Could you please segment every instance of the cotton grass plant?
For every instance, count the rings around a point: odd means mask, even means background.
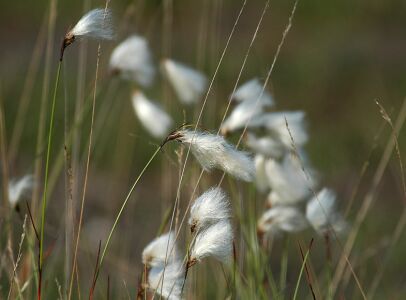
[[[80,237],[82,218],[91,217],[97,210],[90,210],[83,215],[90,156],[104,151],[99,147],[92,147],[92,130],[95,116],[96,84],[100,59],[100,45],[97,54],[90,132],[86,145],[88,149],[78,227],[75,219],[72,219],[73,228],[77,229],[75,254],[69,278],[59,284],[59,257],[53,254],[60,250],[58,231],[48,225],[53,221],[46,218],[49,167],[51,163],[56,100],[60,75],[65,49],[80,39],[110,40],[117,34],[112,26],[112,17],[107,1],[105,9],[90,10],[63,37],[50,115],[40,228],[37,233],[35,214],[31,214],[30,204],[26,208],[35,234],[33,236],[39,244],[38,261],[36,260],[35,240],[29,239],[28,252],[34,268],[38,264],[38,279],[35,273],[24,282],[17,281],[23,275],[25,268],[19,273],[20,255],[14,260],[12,238],[7,239],[7,251],[10,251],[12,276],[9,280],[16,286],[20,300],[33,295],[24,295],[35,281],[37,285],[37,299],[49,297],[51,275],[55,280],[61,298],[83,297],[83,290],[89,287],[81,283],[86,280],[90,269],[94,272],[90,282],[89,299],[106,297],[108,300],[112,291],[115,298],[126,292],[131,299],[138,288],[137,299],[281,299],[302,297],[303,276],[313,298],[334,299],[333,268],[335,267],[335,255],[331,255],[337,248],[350,266],[358,287],[364,295],[360,282],[347,256],[351,254],[343,250],[342,240],[352,228],[347,216],[339,211],[341,198],[332,189],[322,188],[329,177],[318,172],[306,154],[307,144],[313,140],[308,130],[305,104],[301,110],[279,110],[280,103],[268,87],[271,74],[291,25],[297,2],[295,4],[271,65],[265,78],[261,74],[239,85],[240,80],[247,76],[244,71],[246,60],[270,3],[266,2],[233,90],[227,90],[222,77],[216,78],[234,31],[239,30],[238,24],[246,3],[244,1],[210,82],[201,71],[171,59],[162,59],[162,79],[168,82],[180,103],[165,103],[166,112],[158,102],[149,98],[168,98],[158,78],[148,38],[131,32],[120,32],[122,42],[115,45],[104,71],[128,82],[132,91],[129,101],[116,101],[115,106],[132,107],[138,120],[152,138],[162,141],[139,171],[123,200],[107,193],[107,186],[94,186],[98,205],[108,202],[110,212],[119,204],[112,227],[106,234],[108,239],[96,242],[100,235]],[[153,199],[163,188],[155,181],[155,174],[145,175],[159,154],[165,160],[170,160],[169,171],[163,175],[179,181],[176,194],[172,190],[166,196],[170,201],[162,201],[162,219],[157,218],[159,205]],[[206,114],[215,80],[220,79],[219,89],[229,96],[231,111],[226,108],[220,123],[221,115],[207,115],[214,121],[202,124],[202,115]],[[17,181],[11,180],[6,193],[13,209],[33,186],[33,179],[28,175]],[[126,135],[126,127],[119,127],[115,149],[112,141],[105,143],[117,159],[121,159],[119,149],[134,137]],[[144,246],[141,256],[132,255],[142,239],[139,235],[145,228],[160,227],[157,236]],[[315,261],[314,249],[317,251],[318,239],[313,247],[313,236],[324,236],[328,255]],[[128,171],[118,173],[124,164],[117,165],[117,170],[108,174],[114,182],[115,174],[126,174],[138,165],[129,163],[129,159],[124,167]],[[133,226],[121,239],[111,239],[117,233],[119,225]],[[138,204],[152,201],[153,218],[142,211]],[[47,248],[44,245],[45,227],[49,226],[49,237],[55,237],[56,243]],[[132,279],[126,282],[115,268],[119,264]],[[48,257],[58,262],[46,268],[48,278],[44,279],[44,263]],[[142,180],[151,179],[151,184],[135,192]],[[139,158],[143,146],[139,139],[134,155]],[[125,112],[116,117],[120,125],[126,125]],[[171,3],[164,2],[164,16],[171,13]],[[69,162],[69,144],[65,141],[65,161]],[[177,57],[178,53],[165,50],[164,57]],[[86,251],[91,259],[83,260],[77,254]],[[173,111],[185,109],[183,120]],[[298,249],[295,257],[290,248],[295,244]],[[99,244],[97,255],[93,261],[95,244]],[[153,197],[144,197],[146,190],[150,190]],[[195,159],[188,162],[189,150]],[[130,217],[121,224],[125,212]],[[180,125],[187,120],[195,125]],[[124,291],[116,286],[123,281]],[[66,168],[67,180],[70,170],[68,163]],[[134,284],[137,275],[140,275],[138,285]],[[84,126],[86,122],[78,122],[75,126]],[[8,229],[15,220],[7,221]],[[119,247],[119,251],[111,251],[111,247]],[[132,246],[121,242],[131,240]],[[197,170],[201,171],[196,184]],[[165,26],[171,26],[170,22],[166,19]],[[64,187],[69,195],[69,184]],[[119,182],[126,182],[123,175]],[[108,123],[110,118],[100,121]],[[302,247],[311,240],[307,248]],[[162,90],[163,96],[156,96]],[[135,208],[128,205],[131,201]]]

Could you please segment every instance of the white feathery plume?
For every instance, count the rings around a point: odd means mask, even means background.
[[[16,180],[18,181],[13,180],[9,182],[8,191],[8,199],[11,207],[13,208],[17,205],[24,193],[31,189],[32,188],[34,184],[34,180],[32,175],[26,175],[21,178],[22,179]]]
[[[256,104],[251,101],[244,101],[237,104],[221,126],[221,134],[225,135],[230,132],[240,129],[244,128],[247,124],[251,124],[252,120],[256,118],[262,114],[265,106],[266,106],[263,102],[259,102]]]
[[[286,147],[280,142],[274,138],[269,136],[257,137],[252,133],[248,132],[246,136],[245,141],[246,146],[256,153],[261,154],[265,156],[274,158],[278,159],[281,158],[286,151]]]
[[[305,168],[306,174],[309,174],[308,178],[303,171],[302,166],[298,158],[293,154],[288,153],[284,157],[281,162],[279,162],[271,158],[267,160],[265,168],[271,190],[268,200],[272,205],[283,204],[283,205],[294,204],[304,200],[308,197],[312,189],[316,186],[315,171],[310,166],[306,165]]]
[[[72,29],[66,33],[62,44],[60,56],[60,61],[62,61],[65,48],[72,44],[76,39],[84,37],[103,40],[110,40],[114,38],[114,33],[112,23],[112,12],[108,9],[97,8],[90,11],[82,17]]]
[[[246,181],[252,181],[255,177],[255,167],[252,158],[245,152],[236,150],[234,146],[226,142],[222,136],[207,133],[185,130],[178,130],[173,135],[176,140],[190,146],[193,154],[205,170],[210,170],[214,168],[218,168],[239,179]]]
[[[178,260],[179,254],[176,247],[175,240],[175,236],[174,232],[169,232],[156,238],[147,245],[144,249],[142,253],[142,261],[145,265],[155,267],[164,266],[166,259],[168,264]]]
[[[292,137],[297,147],[303,146],[308,140],[308,135],[306,130],[305,121],[305,113],[302,111],[287,111],[283,112],[276,112],[263,114],[253,119],[250,123],[250,127],[261,127],[265,128],[269,131],[271,135],[280,140],[288,149],[292,149]],[[287,120],[289,131],[286,125],[286,120]]]
[[[169,59],[165,59],[162,63],[164,74],[172,86],[178,97],[180,101],[185,104],[189,104],[196,103],[200,99],[202,95],[205,91],[207,86],[207,78],[202,73],[183,64]]]
[[[142,124],[148,132],[156,138],[162,138],[166,137],[170,130],[173,124],[173,120],[160,106],[148,99],[146,97],[143,93],[139,91],[134,91],[132,98],[132,102],[134,110],[137,116]]]
[[[263,89],[263,84],[256,78],[255,78],[248,81],[243,84],[236,90],[232,96],[232,98],[238,102],[249,101],[254,105],[256,101],[264,105],[269,106],[274,106],[274,100],[269,92],[265,90],[262,92]]]
[[[137,35],[132,35],[118,45],[113,51],[110,57],[110,63],[109,61],[110,68],[113,72],[117,72],[123,79],[134,81],[140,85],[146,87],[151,86],[155,73],[155,69],[152,62],[151,53],[146,39]]]
[[[76,38],[79,37],[88,37],[98,39],[104,39],[109,40],[113,38],[114,34],[112,26],[112,15],[109,9],[98,8],[90,11],[81,18],[73,28],[68,32]]]
[[[230,204],[229,200],[226,194],[221,188],[217,187],[212,187],[196,199],[190,210],[190,214],[189,223],[192,232],[198,232],[217,222],[221,220],[225,220],[231,217],[231,213]]]
[[[262,233],[278,234],[282,232],[298,232],[304,230],[308,225],[307,221],[305,217],[301,211],[297,207],[283,206],[275,206],[266,211],[261,217],[258,222],[258,231]]]
[[[175,300],[177,299],[181,299],[181,294],[182,290],[184,270],[180,261],[174,261],[169,264],[164,268],[163,266],[155,267],[151,268],[148,273],[148,287],[151,289],[156,291],[156,293],[162,296],[167,299]]]
[[[265,169],[265,164],[266,160],[264,156],[259,154],[257,154],[254,159],[256,171],[256,179],[255,181],[257,188],[260,192],[264,192],[268,190],[269,188],[269,182]]]
[[[226,264],[230,263],[232,259],[233,245],[233,231],[229,220],[222,220],[202,231],[196,236],[195,242],[191,250],[190,256],[189,263],[198,262],[207,257],[213,257],[219,261]]]
[[[346,229],[347,225],[342,215],[337,211],[336,202],[336,197],[335,193],[331,189],[323,188],[320,192],[307,203],[306,210],[306,216],[309,222],[316,231],[317,232],[322,235],[328,232],[331,228],[337,233],[341,233]]]

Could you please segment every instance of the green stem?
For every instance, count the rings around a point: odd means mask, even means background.
[[[59,61],[58,66],[54,91],[53,96],[51,111],[51,115],[49,125],[48,139],[46,159],[44,187],[42,202],[41,230],[40,243],[39,266],[39,272],[43,271],[42,270],[43,260],[43,243],[44,237],[45,217],[47,201],[47,193],[48,175],[50,156],[52,140],[52,135],[54,119],[55,106],[56,102],[56,97],[58,88],[61,69],[62,65],[62,61]]]
[[[305,268],[306,262],[310,252],[310,248],[309,248],[306,253],[305,257],[304,257],[303,261],[299,275],[296,285],[294,294],[293,299],[294,300],[296,299],[298,290],[299,288],[300,283],[304,268]]]
[[[281,297],[283,300],[284,298],[285,291],[286,285],[287,272],[288,262],[288,254],[289,236],[285,236],[284,239],[285,239],[284,244],[283,253],[281,263],[280,283]]]
[[[111,230],[108,237],[101,256],[98,269],[96,275],[96,280],[98,276],[101,268],[112,236],[124,209],[134,190],[139,181],[153,160],[162,148],[164,146],[162,145],[158,147],[144,167],[134,182],[134,183],[128,193],[119,211]]]

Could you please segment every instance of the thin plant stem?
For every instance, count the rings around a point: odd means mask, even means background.
[[[296,285],[294,293],[293,300],[295,300],[296,299],[299,287],[302,275],[306,265],[306,262],[308,258],[310,251],[310,247],[309,247],[304,257],[302,265],[300,271],[298,279]]]
[[[108,236],[105,246],[104,246],[100,260],[98,269],[96,275],[96,280],[98,276],[101,268],[103,264],[106,253],[110,243],[111,238],[113,234],[123,212],[127,204],[127,203],[136,187],[139,181],[151,163],[160,151],[162,149],[163,145],[162,145],[157,148],[148,161],[140,173],[137,177],[129,191],[116,217],[116,218]]]
[[[41,299],[41,276],[43,264],[44,231],[46,215],[47,197],[47,192],[48,176],[50,157],[52,142],[52,136],[54,119],[55,115],[56,98],[59,82],[60,75],[62,66],[62,61],[59,61],[58,66],[56,77],[55,85],[51,109],[51,113],[49,125],[48,138],[47,152],[46,157],[45,174],[44,183],[44,188],[42,200],[42,206],[40,242],[39,263],[39,269],[40,277],[38,291],[38,298]]]
[[[288,262],[288,253],[289,237],[285,235],[285,239],[284,244],[282,257],[281,264],[280,282],[279,283],[282,296],[283,294],[283,290],[285,289],[286,285],[286,281]],[[284,299],[284,297],[281,298]]]
[[[77,256],[80,237],[83,219],[84,206],[86,197],[87,186],[91,152],[92,148],[92,143],[93,131],[95,115],[96,97],[97,93],[97,85],[99,69],[99,65],[101,53],[101,45],[99,42],[96,61],[96,66],[95,75],[93,96],[92,107],[91,121],[90,128],[88,149],[84,182],[81,203],[81,207],[79,217],[79,222],[78,226],[76,239],[72,266],[71,277],[69,286],[68,299],[71,299],[75,268],[77,264]],[[106,15],[109,3],[109,0],[106,0],[104,15],[105,19]]]
[[[345,268],[348,262],[348,258],[353,248],[360,228],[375,199],[377,189],[395,147],[396,141],[395,137],[399,134],[400,129],[401,129],[406,118],[406,98],[403,103],[395,125],[393,133],[390,137],[373,178],[371,187],[365,196],[361,207],[357,214],[354,224],[350,233],[344,246],[343,252],[338,263],[331,285],[332,296],[334,296],[345,270]],[[366,296],[363,293],[363,295],[366,300]]]

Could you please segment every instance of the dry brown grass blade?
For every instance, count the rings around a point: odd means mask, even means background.
[[[377,169],[373,177],[371,187],[365,196],[361,207],[357,214],[355,221],[344,246],[344,249],[336,269],[331,286],[333,297],[337,289],[342,276],[344,273],[348,259],[353,247],[360,228],[375,199],[377,188],[383,176],[384,172],[392,154],[393,150],[395,147],[395,140],[393,137],[398,135],[399,132],[403,125],[406,118],[406,98],[403,103],[394,127],[394,131],[391,135],[387,143]]]
[[[316,296],[313,287],[312,280],[307,260],[304,266],[305,268],[306,280],[312,295],[313,299],[316,300]],[[301,256],[302,262],[306,261],[305,260],[305,256],[302,248],[299,242],[299,248]],[[308,247],[309,251],[311,249],[314,239],[312,238]]]
[[[93,97],[92,108],[91,121],[89,137],[87,158],[82,197],[81,203],[81,207],[79,217],[79,222],[78,226],[74,252],[70,283],[69,286],[68,299],[71,299],[73,282],[74,280],[74,270],[76,269],[78,248],[83,218],[83,214],[86,194],[90,161],[92,146],[93,128],[95,116],[95,109],[96,103],[97,87],[99,68],[100,59],[101,53],[101,44],[99,43],[97,52],[96,65]],[[105,7],[105,12],[106,14],[109,4],[110,0],[106,0]]]
[[[404,169],[398,140],[396,134],[396,132],[391,119],[389,115],[384,108],[377,100],[376,103],[379,106],[382,117],[389,125],[393,134],[395,142],[395,146],[397,157],[399,164],[401,175],[401,180],[403,191],[403,201],[404,206],[403,211],[400,217],[389,243],[387,252],[379,269],[376,273],[369,289],[368,296],[369,300],[374,298],[376,290],[382,278],[392,252],[400,237],[406,225],[406,187]]]

